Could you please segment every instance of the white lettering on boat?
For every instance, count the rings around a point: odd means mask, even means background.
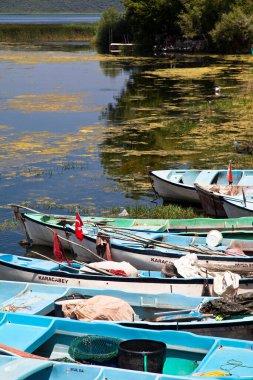
[[[65,284],[69,283],[68,282],[68,280],[66,279],[50,276],[45,276],[39,275],[38,278],[39,280],[51,282],[55,282]]]
[[[168,262],[170,260],[166,260],[158,258],[151,257],[150,260],[152,262],[164,264]]]

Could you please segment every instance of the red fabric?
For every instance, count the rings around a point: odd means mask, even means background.
[[[125,271],[121,270],[115,270],[111,269],[109,272],[118,276],[128,277],[127,276],[127,275]]]
[[[71,263],[67,257],[65,255],[65,259],[69,267],[71,267]]]
[[[56,232],[54,230],[54,247],[53,249],[54,255],[58,261],[63,262],[63,260],[65,260],[67,262],[68,266],[71,266],[71,263],[67,257],[66,257],[60,241],[58,236]],[[64,255],[64,259],[63,258]]]
[[[225,250],[225,252],[227,255],[236,256],[245,256],[245,254],[241,249],[237,248],[229,248]]]
[[[54,255],[58,261],[62,262],[63,261],[63,257],[61,247],[60,241],[58,236],[56,232],[54,230],[54,244],[53,251]]]
[[[230,185],[231,184],[233,183],[232,170],[232,166],[231,159],[229,162],[227,174],[227,179]]]
[[[79,213],[76,213],[75,228],[75,234],[77,238],[81,241],[85,238],[84,237],[82,230],[83,223],[80,217]]]
[[[105,250],[107,261],[112,261],[111,253],[110,244],[110,243],[109,238],[106,242],[106,252]]]

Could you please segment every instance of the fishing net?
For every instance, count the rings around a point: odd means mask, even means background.
[[[74,360],[79,361],[92,360],[90,361],[102,362],[110,360],[114,358],[118,355],[118,349],[121,339],[96,335],[85,335],[87,336],[79,337],[75,338],[71,343],[68,352],[69,354]]]
[[[248,292],[243,294],[238,295],[233,298],[229,299],[225,298],[215,299],[203,304],[200,310],[201,313],[210,313],[216,316],[228,317],[236,315],[242,315],[251,314],[253,311],[253,292]]]

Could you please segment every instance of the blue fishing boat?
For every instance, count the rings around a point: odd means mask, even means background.
[[[121,231],[113,232],[109,229],[105,228],[101,229],[96,228],[90,229],[83,228],[83,234],[85,238],[81,241],[76,237],[73,227],[69,226],[68,229],[71,233],[68,240],[72,242],[72,249],[78,259],[88,262],[97,261],[101,261],[105,259],[109,259],[106,250],[107,244],[110,244],[110,256],[112,260],[118,262],[125,261],[129,263],[139,270],[161,270],[165,263],[174,261],[189,253],[195,253],[200,263],[204,265],[207,261],[223,268],[223,270],[229,265],[231,271],[236,268],[241,264],[246,264],[253,263],[253,256],[249,256],[253,251],[253,240],[223,239],[222,234],[219,241],[199,236],[188,235],[184,236],[178,234],[146,232]],[[97,244],[97,236],[104,237],[104,242],[102,246]],[[241,248],[235,252],[233,248]]]
[[[17,357],[9,357],[1,355],[0,358],[0,372],[3,379],[14,380],[21,380],[25,379],[34,380],[84,380],[102,380],[106,379],[115,380],[134,380],[138,379],[153,380],[189,380],[189,377],[178,377],[167,375],[146,372],[143,374],[138,371],[120,369],[116,368],[104,367],[96,365],[90,365],[70,363],[60,363],[55,361]],[[234,377],[230,377],[231,380],[235,379]]]
[[[207,375],[211,373],[216,374],[215,379],[219,379],[227,375],[232,379],[253,379],[253,342],[240,340],[199,336],[194,334],[174,331],[158,331],[138,329],[134,329],[116,325],[106,325],[102,323],[88,323],[57,318],[5,313],[0,313],[0,341],[2,345],[53,360],[71,360],[93,364],[98,364],[102,367],[111,367],[143,371],[140,375],[144,372],[154,372],[161,373],[179,378],[185,376]]]
[[[215,184],[220,185],[228,185],[227,170],[188,170],[180,169],[178,170],[158,170],[150,171],[149,174],[154,191],[160,197],[165,201],[171,201],[185,203],[195,203],[199,204],[200,202],[197,191],[194,186],[195,182],[201,185],[211,185]],[[244,186],[253,185],[253,170],[232,170],[233,181],[233,185]]]
[[[81,300],[85,300],[90,299],[96,296],[113,297],[127,302],[133,309],[135,313],[135,321],[139,321],[147,319],[155,318],[156,314],[170,312],[192,311],[198,308],[200,304],[214,298],[212,297],[192,297],[179,294],[170,294],[166,293],[154,294],[136,293],[126,292],[121,290],[109,289],[103,289],[77,288],[73,287],[41,284],[13,281],[4,281],[0,280],[0,311],[7,311],[24,314],[43,315],[45,316],[56,311],[56,300],[58,305],[62,302],[72,301],[76,299]]]
[[[25,379],[34,380],[93,380],[102,380],[106,379],[115,380],[121,379],[122,380],[135,380],[136,378],[140,378],[140,372],[134,371],[126,371],[121,369],[97,366],[83,365],[72,363],[59,363],[54,361],[46,360],[17,357],[0,356],[0,371],[2,379],[15,380],[21,380]],[[166,379],[171,380],[175,380],[176,377],[160,375],[156,373],[145,373],[145,380],[162,380]],[[187,379],[182,377],[182,380]]]
[[[56,285],[73,287],[91,289],[111,289],[122,290],[128,292],[148,294],[169,293],[178,293],[194,297],[198,297],[204,294],[213,294],[213,278],[206,279],[201,277],[189,278],[172,278],[168,277],[160,271],[137,271],[137,277],[128,277],[96,272],[90,272],[90,268],[79,263],[72,263],[70,268],[66,262],[59,263],[53,260],[45,260],[26,257],[9,254],[0,254],[0,280],[8,280]],[[239,282],[238,294],[247,292],[253,290],[253,278],[242,278]]]
[[[98,319],[103,320],[107,323],[117,323],[129,327],[162,330],[172,330],[193,332],[201,335],[220,336],[241,339],[247,339],[253,332],[253,316],[247,314],[235,313],[227,318],[215,320],[215,315],[212,315],[209,310],[208,315],[202,313],[201,307],[216,298],[210,297],[191,297],[178,294],[170,294],[164,293],[151,295],[142,293],[131,293],[122,291],[103,289],[105,290],[92,289],[61,287],[49,285],[26,283],[11,281],[7,283],[4,281],[0,281],[0,310],[23,314],[44,315],[67,317],[71,314],[72,318],[81,319],[86,317],[84,315],[80,316],[84,306],[86,313],[88,309],[89,316],[86,320],[93,321]],[[107,303],[119,300],[119,307],[124,307],[123,301],[130,305],[133,312],[130,319],[126,320],[120,319],[115,315],[112,321],[103,313],[90,314],[94,309],[94,305],[99,307],[103,296]],[[253,292],[249,300],[250,302],[253,298]],[[246,301],[243,297],[244,309]]]

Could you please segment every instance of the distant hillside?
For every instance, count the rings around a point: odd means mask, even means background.
[[[99,13],[105,10],[110,7],[114,7],[121,10],[123,9],[120,0],[0,0],[0,13],[27,13],[32,12],[41,13],[62,12],[67,13],[78,12],[90,12]]]

